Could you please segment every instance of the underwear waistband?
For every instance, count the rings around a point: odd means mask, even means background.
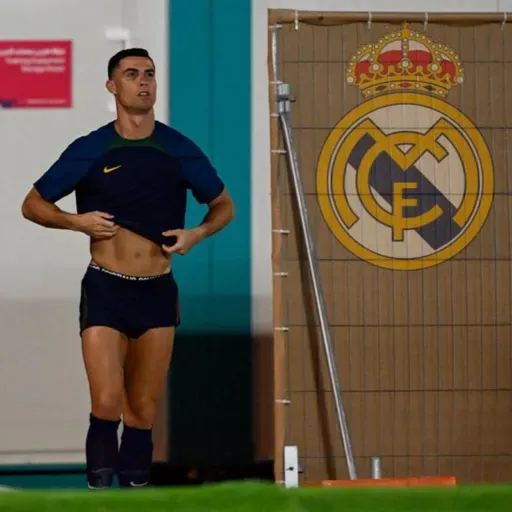
[[[94,263],[90,263],[89,268],[117,277],[127,280],[132,281],[145,281],[157,279],[170,275],[170,272],[165,273],[156,275],[146,276],[136,276],[123,274],[118,272],[107,269],[98,265]]]

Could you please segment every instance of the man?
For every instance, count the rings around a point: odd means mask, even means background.
[[[190,140],[175,130],[155,120],[154,110],[157,88],[154,63],[145,49],[130,49],[119,52],[109,60],[106,88],[116,98],[117,119],[73,141],[50,168],[36,181],[23,202],[22,213],[25,218],[44,227],[77,231],[90,237],[91,262],[82,280],[79,318],[83,357],[90,390],[91,408],[85,447],[88,485],[94,489],[111,487],[116,472],[121,487],[138,487],[148,484],[153,447],[152,430],[157,402],[164,386],[171,358],[175,329],[179,324],[178,291],[170,265],[173,254],[184,255],[199,242],[224,228],[234,217],[233,203],[222,181],[202,151]],[[187,188],[197,201],[208,205],[208,211],[201,225],[184,230]],[[64,212],[54,204],[73,191],[76,196],[77,214]],[[124,427],[119,447],[117,431],[122,420]]]

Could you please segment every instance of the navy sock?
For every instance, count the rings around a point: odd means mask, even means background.
[[[91,414],[86,440],[86,446],[87,478],[89,487],[95,489],[110,488],[113,482],[113,478],[118,451],[118,437],[117,433],[120,421],[106,420],[98,418]]]
[[[117,466],[119,482],[120,487],[141,487],[147,485],[149,482],[153,451],[152,429],[140,429],[128,426],[124,423],[124,429],[122,434]]]

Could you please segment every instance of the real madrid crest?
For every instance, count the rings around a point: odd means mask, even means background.
[[[442,263],[460,252],[477,236],[489,213],[493,199],[494,177],[492,159],[487,146],[477,127],[458,109],[446,101],[450,89],[464,82],[463,70],[456,51],[405,25],[401,28],[359,49],[351,58],[347,68],[346,79],[349,84],[360,88],[365,101],[342,118],[329,135],[322,149],[317,168],[317,193],[322,214],[334,236],[355,255],[377,266],[399,270],[423,269]]]

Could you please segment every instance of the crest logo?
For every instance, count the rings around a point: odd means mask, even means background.
[[[346,74],[347,83],[359,87],[365,101],[344,116],[329,135],[322,149],[317,168],[317,188],[319,204],[326,223],[336,238],[355,255],[377,266],[398,270],[418,270],[439,264],[458,254],[477,236],[489,213],[493,201],[494,178],[492,159],[484,139],[472,122],[460,111],[445,100],[451,88],[464,82],[463,70],[456,51],[405,25],[400,28],[361,48],[351,57]]]

